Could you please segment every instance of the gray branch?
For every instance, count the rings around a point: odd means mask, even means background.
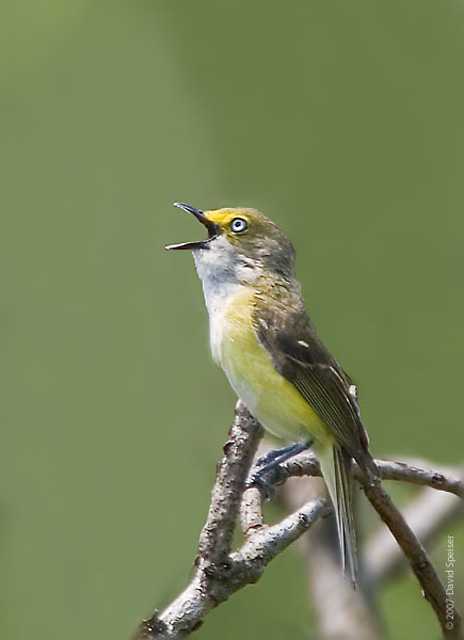
[[[330,512],[332,505],[324,498],[313,499],[276,525],[268,526],[263,523],[260,494],[256,489],[245,490],[245,482],[263,432],[262,428],[239,400],[227,443],[224,447],[224,456],[219,464],[207,519],[200,536],[194,576],[184,591],[160,613],[156,611],[152,616],[141,623],[133,636],[133,640],[178,639],[184,638],[201,625],[208,612],[243,587],[258,580],[268,563],[305,532],[322,516]],[[355,466],[354,474],[360,482],[369,500],[390,529],[408,560],[437,616],[445,637],[460,638],[460,615],[454,610],[454,630],[450,633],[445,627],[446,595],[443,586],[423,547],[378,481],[366,480]],[[377,461],[382,478],[404,480],[454,493],[462,497],[464,490],[462,478],[396,462]],[[305,454],[294,458],[277,468],[273,482],[282,482],[290,476],[321,475],[315,456]],[[232,552],[232,539],[239,514],[245,538],[241,548]]]
[[[268,526],[256,521],[252,504],[248,512],[253,524],[247,527],[247,535],[244,543],[239,550],[231,553],[232,538],[245,485],[246,478],[262,433],[262,428],[254,419],[243,404],[239,402],[236,409],[236,416],[230,431],[228,441],[224,447],[224,457],[218,466],[216,482],[212,492],[211,503],[206,523],[200,535],[199,550],[195,563],[195,575],[184,591],[167,607],[160,613],[156,612],[148,619],[143,621],[133,636],[134,640],[175,639],[183,638],[199,627],[208,612],[235,592],[246,585],[257,581],[270,561],[309,528],[315,520],[331,509],[323,498],[312,501],[274,526]]]

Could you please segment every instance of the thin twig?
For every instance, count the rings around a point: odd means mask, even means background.
[[[232,561],[242,565],[245,578],[238,588],[256,581],[261,575],[266,565],[293,542],[306,532],[317,519],[329,513],[331,508],[327,500],[320,498],[311,501],[275,525],[261,527],[248,537],[242,547],[236,552],[231,555]]]
[[[373,478],[367,479],[361,478],[360,482],[367,498],[390,530],[404,553],[423,590],[424,597],[429,601],[435,613],[445,638],[462,638],[462,625],[461,616],[451,601],[449,610],[447,606],[448,601],[444,585],[423,546],[391,499],[382,486],[380,481]],[[450,626],[450,619],[446,616],[451,616],[453,622]]]
[[[410,503],[402,509],[403,516],[421,541],[426,547],[449,524],[455,519],[464,514],[464,502],[452,494],[435,490],[429,487],[424,487]],[[387,528],[383,526],[367,541],[363,553],[363,561],[370,579],[377,584],[383,583],[408,566],[406,559],[400,548]]]
[[[464,471],[460,469],[441,471],[419,467],[402,462],[385,460],[375,460],[376,465],[383,480],[397,480],[425,486],[455,494],[459,497],[464,498]],[[305,452],[281,464],[276,471],[279,481],[284,481],[287,477],[316,476],[321,476],[319,464],[315,455],[309,452]],[[353,474],[356,479],[361,480],[363,475],[358,466],[353,462]]]

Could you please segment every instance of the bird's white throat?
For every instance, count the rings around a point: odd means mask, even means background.
[[[205,300],[210,319],[220,310],[224,303],[225,299],[237,292],[243,286],[240,276],[240,256],[234,247],[222,237],[218,237],[204,249],[198,249],[193,252],[196,270],[202,283]]]

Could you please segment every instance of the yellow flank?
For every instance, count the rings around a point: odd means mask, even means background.
[[[211,316],[211,344],[213,355],[225,372],[233,389],[263,426],[278,437],[294,441],[300,441],[310,438],[314,440],[316,450],[333,443],[333,437],[325,424],[292,384],[277,372],[267,351],[259,344],[253,324],[252,316],[254,308],[254,290],[250,287],[239,287],[238,291],[229,295],[221,310]]]

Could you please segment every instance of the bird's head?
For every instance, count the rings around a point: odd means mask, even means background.
[[[165,249],[172,250],[189,249],[193,251],[197,268],[215,269],[228,263],[229,267],[241,267],[240,271],[245,274],[247,269],[253,269],[288,278],[294,278],[295,252],[290,241],[281,229],[265,215],[256,209],[246,208],[225,208],[214,210],[200,210],[190,205],[175,202],[174,205],[194,215],[207,229],[208,237],[204,240],[171,245],[167,245]]]

